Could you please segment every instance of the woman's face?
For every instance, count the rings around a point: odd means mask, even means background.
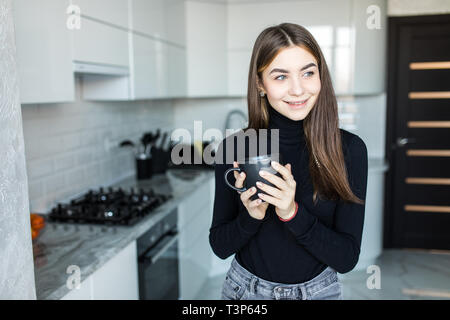
[[[288,118],[294,120],[302,120],[307,116],[317,100],[321,87],[318,65],[317,61],[309,51],[297,46],[293,46],[281,50],[272,62],[262,73],[263,86],[259,88],[266,93],[268,101],[273,108]]]

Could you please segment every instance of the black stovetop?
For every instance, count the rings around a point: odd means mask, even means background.
[[[172,198],[172,195],[156,194],[153,189],[136,189],[132,188],[128,190],[120,188],[115,189],[111,188],[105,189],[101,188],[97,190],[90,190],[85,194],[72,200],[68,203],[59,203],[49,214],[50,221],[58,222],[81,223],[109,224],[116,225],[133,225],[145,216],[149,214],[168,200]]]

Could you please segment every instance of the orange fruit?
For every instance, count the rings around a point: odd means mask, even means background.
[[[30,216],[31,220],[31,227],[34,229],[38,230],[42,229],[45,225],[45,221],[43,217],[39,215],[35,214],[31,214]]]
[[[32,240],[34,240],[39,234],[39,230],[34,230],[36,229],[31,228],[32,236]]]

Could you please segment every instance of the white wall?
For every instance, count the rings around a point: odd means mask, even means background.
[[[223,133],[227,114],[232,110],[237,109],[242,111],[247,115],[247,102],[245,98],[199,98],[197,99],[180,99],[174,101],[174,127],[188,129],[193,135],[194,125],[194,121],[202,121],[203,131],[210,128],[216,128],[222,131]]]
[[[388,0],[388,16],[402,16],[421,15],[444,14],[450,14],[450,0]]]
[[[134,173],[135,166],[132,150],[117,147],[120,142],[127,139],[137,142],[141,136],[143,132],[159,129],[168,130],[172,128],[172,100],[161,100],[126,102],[90,102],[81,100],[80,84],[77,76],[76,87],[76,101],[72,103],[40,104],[22,106],[25,147],[29,185],[30,208],[32,212],[47,213],[59,201],[86,192],[88,188],[93,188],[111,183],[117,180]]]
[[[13,299],[36,299],[34,272],[27,187],[27,174],[25,166],[24,141],[22,127],[19,93],[18,72],[16,62],[16,50],[13,21],[11,7],[11,0],[0,0],[0,105],[0,215],[0,300]]]

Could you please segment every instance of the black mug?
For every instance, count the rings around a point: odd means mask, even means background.
[[[259,173],[260,170],[264,170],[277,176],[281,178],[281,174],[277,171],[271,166],[271,161],[275,161],[283,165],[282,163],[281,154],[277,153],[277,154],[257,156],[253,157],[247,158],[246,157],[242,164],[239,160],[239,167],[227,169],[224,174],[224,178],[227,185],[236,191],[243,192],[249,189],[254,186],[256,187],[256,182],[259,181],[263,182],[263,183],[276,188],[277,187],[262,177]],[[246,175],[243,188],[238,188],[230,184],[228,180],[228,174],[233,171],[244,172]],[[257,194],[260,193],[268,194],[262,190],[257,187],[257,192],[250,197],[252,201],[259,198]]]

